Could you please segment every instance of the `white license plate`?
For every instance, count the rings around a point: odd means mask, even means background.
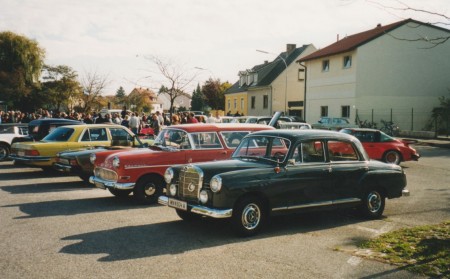
[[[179,209],[183,210],[187,210],[187,204],[186,202],[173,199],[171,199],[169,198],[168,202],[168,206]]]
[[[25,151],[18,151],[17,155],[18,153],[18,156],[25,156]]]

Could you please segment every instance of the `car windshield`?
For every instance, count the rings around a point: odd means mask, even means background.
[[[59,142],[66,141],[70,138],[74,131],[74,128],[60,127],[54,130],[44,138],[43,137],[43,141],[47,141]]]
[[[176,129],[165,129],[161,131],[161,132],[157,137],[154,142],[154,145],[168,147],[172,147],[178,149],[191,149],[192,147],[188,135],[185,131]]]
[[[289,148],[290,144],[289,140],[281,137],[267,136],[257,136],[252,135],[244,138],[233,154],[232,158],[242,159],[259,160],[263,160],[277,162],[283,162],[286,158]]]

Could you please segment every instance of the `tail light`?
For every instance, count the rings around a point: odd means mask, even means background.
[[[38,150],[25,150],[25,156],[40,156],[40,154]]]

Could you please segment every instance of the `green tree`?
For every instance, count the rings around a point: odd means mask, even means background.
[[[49,108],[53,108],[59,111],[66,108],[71,111],[73,109],[74,105],[81,97],[81,86],[77,79],[78,75],[73,69],[68,66],[63,65],[55,66],[51,66],[45,65],[44,68],[42,78],[45,82],[42,83],[42,91],[44,92]]]
[[[191,109],[197,111],[203,111],[205,106],[206,106],[206,99],[203,93],[200,88],[200,86],[198,83],[196,90],[194,90],[192,97],[191,105]]]
[[[30,108],[26,106],[33,105],[28,103],[31,92],[35,92],[39,85],[39,79],[44,62],[45,54],[44,49],[40,48],[37,42],[20,35],[8,31],[6,32],[0,32],[0,92],[2,92],[2,96],[9,106],[25,110]]]
[[[202,91],[203,93],[206,98],[206,104],[212,108],[214,110],[224,110],[225,102],[225,98],[224,93],[230,86],[231,88],[231,84],[227,82],[221,83],[220,79],[213,80],[211,77],[202,87]]]
[[[122,106],[126,105],[127,101],[126,102],[127,97],[125,93],[125,91],[123,87],[121,85],[117,91],[116,90],[115,101],[116,105],[120,105]]]

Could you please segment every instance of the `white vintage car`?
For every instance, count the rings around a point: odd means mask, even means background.
[[[0,161],[6,160],[5,159],[9,156],[11,149],[11,145],[14,138],[18,138],[27,136],[28,134],[28,126],[27,124],[17,123],[13,123],[11,124],[0,124]]]

